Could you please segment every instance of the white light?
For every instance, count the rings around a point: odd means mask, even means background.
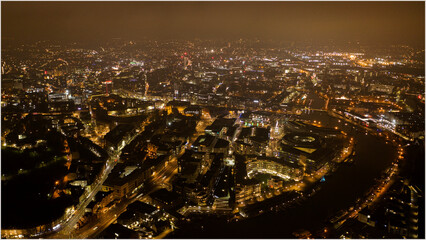
[[[53,230],[54,230],[58,229],[60,226],[60,224],[59,224],[55,226],[54,225]]]

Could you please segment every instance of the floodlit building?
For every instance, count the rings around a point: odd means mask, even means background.
[[[279,159],[279,158],[268,157],[254,156],[247,156],[247,176],[250,178],[254,177],[254,175],[260,173],[264,173],[279,177],[287,181],[300,181],[303,176],[303,170],[302,166],[296,163],[292,163],[284,158]]]

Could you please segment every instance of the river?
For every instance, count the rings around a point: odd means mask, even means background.
[[[379,177],[384,169],[386,169],[397,155],[396,148],[390,144],[386,144],[382,139],[365,133],[365,131],[354,127],[349,124],[345,125],[344,121],[338,122],[338,119],[331,117],[325,112],[313,112],[300,115],[302,119],[306,119],[320,121],[323,126],[330,127],[338,127],[354,137],[356,145],[355,148],[356,153],[353,165],[341,165],[331,177],[327,177],[325,182],[317,193],[312,197],[304,202],[300,206],[281,212],[266,213],[257,217],[237,222],[227,223],[223,219],[211,218],[205,218],[198,220],[193,220],[194,223],[177,230],[177,231],[168,237],[175,238],[294,238],[293,232],[300,229],[304,229],[314,232],[325,225],[328,219],[342,209],[346,209],[353,205],[357,199],[363,196],[375,182],[375,178]]]

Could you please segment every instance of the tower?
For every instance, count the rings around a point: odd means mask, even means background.
[[[192,66],[192,62],[189,58],[185,56],[184,59],[184,68],[185,70],[188,69],[189,66]]]
[[[147,96],[148,91],[149,87],[149,84],[148,83],[146,74],[144,74],[145,86],[144,96]]]
[[[174,83],[174,99],[177,99],[179,96],[179,87],[177,83]]]
[[[112,92],[112,80],[108,80],[104,82],[106,90],[106,93],[107,95]],[[107,86],[110,85],[109,87]]]

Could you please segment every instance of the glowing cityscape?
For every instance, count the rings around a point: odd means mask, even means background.
[[[425,232],[425,50],[425,3],[414,2],[2,2],[1,93],[1,194],[1,238],[105,239],[219,238],[425,238]]]

